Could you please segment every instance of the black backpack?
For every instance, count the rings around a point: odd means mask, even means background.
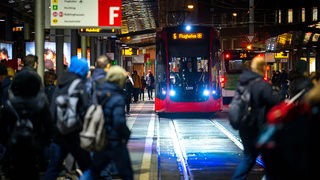
[[[262,78],[257,78],[253,80],[252,80],[248,83],[243,85],[239,84],[235,92],[235,95],[232,100],[229,106],[229,118],[230,124],[234,129],[238,130],[244,127],[248,127],[252,126],[255,122],[255,118],[252,105],[251,102],[251,85],[261,79]]]
[[[12,130],[9,142],[12,145],[22,145],[24,144],[30,146],[35,145],[35,134],[34,127],[32,122],[29,118],[29,116],[25,112],[26,116],[21,117],[12,104],[10,100],[7,100],[7,105],[9,110],[15,115],[16,119],[16,121]]]

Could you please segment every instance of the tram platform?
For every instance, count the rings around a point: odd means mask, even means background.
[[[157,132],[155,123],[157,117],[154,110],[154,100],[146,100],[142,101],[138,101],[137,103],[132,103],[130,113],[127,117],[127,124],[131,130],[131,136],[128,145],[129,150],[134,171],[134,180],[154,180],[158,179],[158,168],[157,143],[156,139],[157,137],[156,132]]]

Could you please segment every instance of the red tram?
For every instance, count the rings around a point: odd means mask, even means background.
[[[208,26],[204,26],[180,25],[182,26],[169,27],[163,28],[161,31],[157,32],[156,47],[155,82],[155,111],[159,113],[191,113],[195,112],[206,113],[212,113],[222,110],[222,104],[221,87],[219,78],[220,66],[219,54],[220,47],[219,34],[215,28]]]

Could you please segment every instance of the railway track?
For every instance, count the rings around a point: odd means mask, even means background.
[[[183,180],[206,179],[217,179],[221,180],[226,179],[230,179],[242,156],[242,152],[243,148],[240,140],[237,134],[229,125],[227,119],[209,118],[159,118],[158,140],[159,168],[159,179],[178,179]],[[256,165],[250,175],[249,179],[260,179],[263,175],[263,168],[258,160]]]

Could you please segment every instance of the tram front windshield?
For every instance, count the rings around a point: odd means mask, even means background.
[[[198,99],[199,101],[203,100],[202,94],[203,90],[208,87],[208,64],[209,66],[208,59],[209,59],[208,54],[208,47],[202,47],[198,45],[194,47],[188,47],[180,48],[169,48],[169,61],[170,83],[170,89],[174,89],[177,93],[175,97],[171,97],[178,100],[184,99],[187,101],[191,99],[194,100]]]

